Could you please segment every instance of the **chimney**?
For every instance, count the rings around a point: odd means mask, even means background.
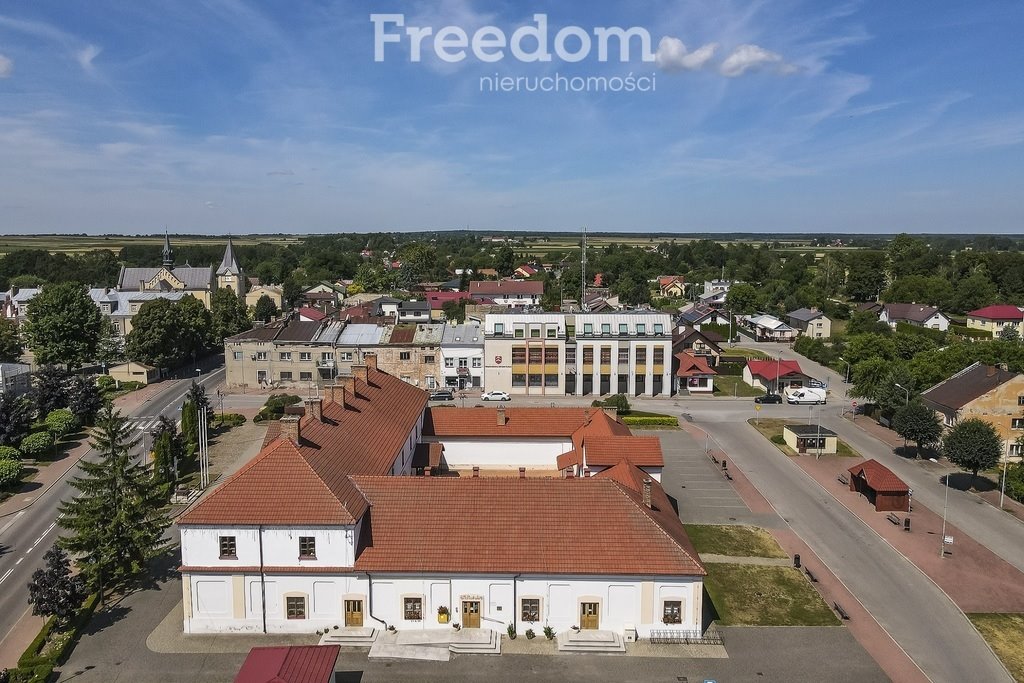
[[[432,468],[428,466],[424,468],[423,469],[423,476],[426,477],[430,477],[432,472]]]
[[[354,377],[360,380],[364,383],[369,384],[368,377],[368,367],[366,363],[352,364],[352,373]]]
[[[139,281],[139,290],[140,292],[145,290],[145,280],[141,279]]]
[[[991,377],[995,376],[997,371],[997,367],[993,365],[986,366],[986,376]]]
[[[593,476],[593,472],[591,468],[589,467],[585,467],[582,474],[583,477],[586,478]]]
[[[285,415],[280,420],[280,435],[298,444],[300,439],[300,417],[293,415]]]
[[[480,470],[479,466],[473,466],[472,471],[472,477],[475,478],[479,478],[479,474]]]
[[[322,403],[322,398],[311,398],[305,400],[305,407],[306,415],[311,415],[317,422],[323,422]]]
[[[496,422],[497,426],[505,426],[507,423],[506,411],[504,406],[499,406],[496,411]]]
[[[343,408],[345,407],[346,391],[345,385],[336,383],[325,387],[325,396],[328,402],[335,403]]]
[[[377,357],[376,353],[365,353],[364,356],[364,363],[370,368],[376,370],[378,369],[377,362]]]
[[[524,467],[519,467],[518,470],[520,479],[525,479],[526,477],[526,468]]]
[[[643,480],[643,502],[645,506],[649,508],[653,508],[652,502],[651,491],[652,486],[651,479],[648,478]]]
[[[603,407],[602,409],[604,413],[610,417],[613,421],[617,419],[617,414],[618,410],[617,407]]]

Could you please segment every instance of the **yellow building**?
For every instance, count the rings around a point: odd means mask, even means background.
[[[989,332],[993,338],[997,338],[1006,330],[1012,329],[1017,331],[1018,336],[1024,336],[1024,314],[1018,306],[1008,305],[992,305],[967,313],[967,328]]]

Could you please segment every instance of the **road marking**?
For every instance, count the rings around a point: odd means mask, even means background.
[[[20,558],[15,562],[15,565],[18,565],[23,561],[24,557]]]
[[[0,578],[0,584],[2,584],[8,577],[13,571],[13,569],[8,569],[6,573],[1,577]]]
[[[0,529],[0,537],[16,522],[18,518],[25,514],[26,510],[21,510],[6,524]]]

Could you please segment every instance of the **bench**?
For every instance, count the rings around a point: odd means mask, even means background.
[[[809,579],[812,583],[816,583],[819,581],[818,580],[814,574],[812,573],[810,569],[805,566],[804,568],[805,572]]]
[[[849,620],[850,616],[839,603],[834,601],[833,605],[835,610],[840,616],[844,620]]]
[[[886,518],[893,524],[898,526],[902,524],[901,518],[893,512],[888,513]]]
[[[837,477],[837,481],[844,485],[849,485],[849,478],[846,473],[840,473]]]
[[[712,454],[711,457],[712,461],[716,464],[720,463],[719,462],[717,458]]]
[[[728,471],[725,471],[724,474],[727,479],[727,480],[731,481],[734,479]]]

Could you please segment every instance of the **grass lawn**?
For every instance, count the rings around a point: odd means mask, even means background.
[[[839,620],[799,570],[789,567],[732,564],[708,564],[704,584],[717,611],[719,624],[733,626],[839,626]]]
[[[966,615],[1010,672],[1016,681],[1024,681],[1024,648],[1019,647],[1024,638],[1024,614],[1004,613],[975,613]]]
[[[786,444],[772,441],[773,436],[782,436],[784,425],[789,424],[797,424],[801,422],[795,419],[761,418],[753,418],[748,420],[749,424],[754,427],[767,439],[781,451],[789,456],[798,456],[796,452]],[[841,457],[862,457],[860,453],[839,438],[837,445],[837,455]]]
[[[686,524],[685,528],[698,553],[718,554],[736,557],[753,557],[784,558],[788,557],[772,536],[765,530],[758,527],[742,525],[716,525]]]
[[[741,376],[737,375],[719,375],[714,378],[714,394],[720,396],[754,397],[762,395],[766,392],[758,388],[752,387],[744,382]]]

